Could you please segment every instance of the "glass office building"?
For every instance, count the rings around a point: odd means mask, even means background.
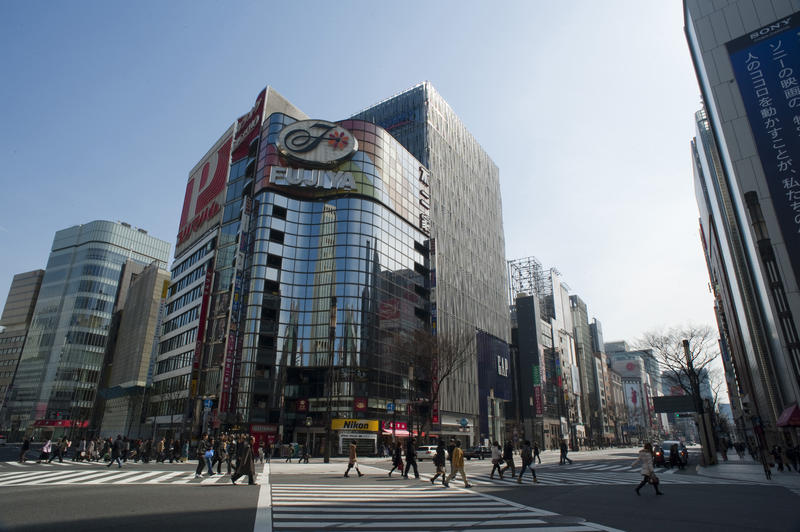
[[[55,236],[26,341],[11,389],[8,404],[12,426],[30,434],[35,431],[38,436],[58,435],[72,429],[86,427],[95,398],[114,305],[117,296],[122,266],[128,259],[148,265],[154,261],[164,268],[168,259],[170,244],[122,222],[94,221],[58,231]]]
[[[414,334],[462,328],[474,336],[479,327],[505,342],[509,334],[505,295],[505,267],[497,169],[450,110],[446,115],[466,146],[450,137],[441,141],[449,146],[428,153],[430,131],[399,138],[367,117],[330,122],[310,119],[269,87],[259,95],[251,111],[238,119],[190,174],[184,206],[176,265],[203,246],[214,251],[205,271],[180,284],[187,273],[173,271],[172,298],[194,288],[198,290],[192,321],[163,339],[194,327],[191,368],[186,368],[187,398],[181,419],[196,432],[248,428],[258,439],[306,442],[318,453],[329,418],[342,421],[348,437],[376,445],[397,402],[429,396],[431,380],[419,367],[413,377],[409,370]],[[418,405],[417,414],[431,416],[438,429],[469,416],[468,424],[476,427],[478,410],[477,351],[459,376],[449,383],[452,405],[448,417],[438,419],[438,405]],[[440,242],[444,279],[442,313],[436,314],[438,284],[433,262]],[[436,186],[453,201],[436,203]],[[224,164],[224,188],[212,186]],[[441,175],[432,174],[422,157],[439,166]],[[440,241],[432,242],[438,212]],[[177,352],[162,344],[163,357]],[[167,414],[163,406],[153,405],[159,416]],[[408,419],[404,408],[399,419]]]

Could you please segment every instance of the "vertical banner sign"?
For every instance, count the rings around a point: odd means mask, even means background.
[[[196,396],[198,389],[198,382],[203,349],[203,345],[206,322],[206,315],[208,311],[208,303],[210,295],[213,276],[213,269],[209,260],[206,265],[206,275],[203,287],[203,293],[198,324],[193,365],[191,388],[191,396]]]
[[[777,219],[795,275],[800,279],[800,40],[798,36],[800,24],[800,11],[774,22],[726,44],[736,79],[744,104],[760,158]]]

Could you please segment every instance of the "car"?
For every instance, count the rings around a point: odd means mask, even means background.
[[[685,464],[686,462],[685,457],[686,459],[685,448],[680,441],[674,440],[668,440],[662,442],[660,446],[663,452],[664,465],[671,467],[671,451],[673,446],[677,446],[679,454],[677,458]],[[683,449],[683,453],[682,454],[681,449]]]
[[[425,445],[417,448],[417,460],[421,462],[425,459],[433,459],[436,455],[437,445]],[[447,450],[445,450],[445,457],[447,458],[448,454]]]
[[[666,463],[663,449],[657,445],[653,447],[653,466],[665,466]]]
[[[464,451],[464,456],[467,460],[471,460],[473,458],[477,458],[483,460],[486,456],[491,456],[491,451],[488,447],[482,446],[473,446]]]

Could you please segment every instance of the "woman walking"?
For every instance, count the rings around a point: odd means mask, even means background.
[[[402,475],[404,465],[402,459],[402,450],[401,446],[399,442],[395,442],[393,451],[392,460],[393,467],[387,475],[391,477],[392,473],[395,469],[399,470]]]
[[[355,468],[357,473],[359,477],[364,476],[359,470],[357,460],[356,445],[356,441],[351,441],[349,449],[349,461],[348,466],[344,474],[345,479],[349,476],[349,472],[351,468]]]
[[[493,479],[495,471],[497,471],[501,479],[502,477],[501,469],[500,465],[502,461],[502,451],[498,442],[494,441],[491,448],[491,458],[493,466],[490,476],[490,479]]]
[[[655,475],[653,469],[653,465],[652,446],[650,442],[646,442],[643,448],[639,451],[637,459],[632,466],[641,465],[641,474],[643,475],[643,479],[635,490],[637,495],[640,495],[640,489],[648,482],[653,485],[657,495],[664,495],[659,489],[659,479]]]
[[[442,478],[442,485],[445,487],[450,487],[447,481],[446,468],[446,449],[443,440],[439,439],[436,450],[436,454],[433,460],[433,462],[436,468],[436,473],[430,480],[432,485],[435,484],[435,481],[441,474]]]
[[[255,437],[239,436],[239,443],[236,448],[240,451],[237,463],[237,468],[234,474],[231,478],[232,484],[236,486],[236,480],[246,474],[248,477],[248,485],[253,485],[255,476],[255,468],[253,452],[252,450],[255,443]]]

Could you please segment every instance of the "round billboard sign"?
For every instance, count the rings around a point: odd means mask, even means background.
[[[321,120],[304,120],[288,125],[281,130],[278,137],[277,148],[284,157],[305,166],[317,168],[332,168],[349,159],[358,151],[358,143],[351,132],[337,124]]]

